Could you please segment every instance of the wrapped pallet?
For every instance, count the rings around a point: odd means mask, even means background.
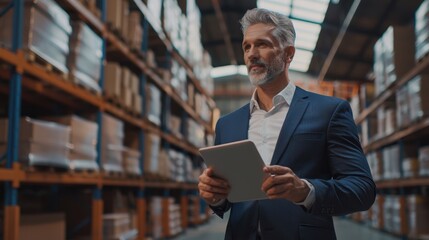
[[[70,79],[74,82],[82,85],[97,92],[101,92],[101,89],[98,82],[99,82],[101,70],[102,46],[102,38],[97,34],[87,25],[81,21],[74,21],[72,24],[73,32],[70,41],[70,53],[68,57],[68,66],[70,73]]]
[[[72,30],[69,21],[70,17],[54,0],[26,0],[24,4],[24,14],[23,34],[23,49],[32,52],[59,70],[64,73],[68,73],[68,69],[66,63],[67,57],[69,53],[69,40]],[[12,48],[13,18],[13,8],[4,15],[0,17],[0,43],[8,48]],[[0,0],[0,9],[10,2],[9,0]]]
[[[124,147],[123,148],[124,130],[124,126],[123,122],[107,114],[102,114],[102,138],[101,157],[102,167],[104,171],[111,172],[123,172],[123,158],[122,154]]]
[[[97,155],[96,144],[97,146],[98,123],[93,122],[74,115],[60,117],[48,118],[54,121],[71,127],[71,135],[70,139],[73,146],[69,154],[70,166],[71,169],[80,170],[98,170],[99,167],[96,161]]]

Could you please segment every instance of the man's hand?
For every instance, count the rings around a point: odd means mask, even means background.
[[[271,175],[262,183],[262,189],[270,199],[282,198],[297,203],[303,202],[306,198],[309,193],[310,189],[306,183],[295,175],[293,171],[290,168],[282,166],[275,165],[264,167],[263,171]]]
[[[226,199],[229,193],[230,189],[228,182],[224,179],[214,176],[214,172],[212,168],[207,168],[199,177],[199,182],[198,186],[200,197],[204,199],[208,204],[212,205],[217,203],[224,199]]]

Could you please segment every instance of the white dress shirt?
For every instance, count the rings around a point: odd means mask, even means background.
[[[296,87],[291,81],[287,86],[273,98],[273,107],[268,112],[260,108],[256,98],[256,89],[253,94],[250,103],[250,115],[248,135],[249,140],[253,141],[266,165],[270,165],[278,138],[282,127],[286,117],[295,92]],[[296,204],[298,205],[302,205],[308,209],[312,206],[315,200],[315,188],[311,183],[304,179],[301,179],[307,184],[310,189],[309,193],[304,201]],[[224,199],[210,205],[214,206],[219,206],[223,204],[225,200]]]
[[[248,138],[254,142],[260,154],[266,165],[270,165],[278,138],[282,127],[286,117],[296,89],[295,85],[291,81],[287,86],[272,99],[273,103],[273,107],[268,112],[260,108],[256,96],[256,89],[253,93],[250,104],[250,112],[251,116],[249,122]],[[315,200],[315,190],[313,185],[304,179],[302,180],[308,185],[311,190],[304,201],[296,204],[303,205],[308,209],[312,206]]]

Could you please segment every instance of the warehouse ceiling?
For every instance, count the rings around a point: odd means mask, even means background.
[[[389,25],[400,25],[413,23],[414,13],[423,0],[313,0],[314,2],[329,1],[324,20],[320,25],[320,32],[307,72],[319,79],[364,82],[372,79],[371,75],[373,60],[373,46]],[[214,67],[230,65],[244,65],[241,48],[242,36],[239,21],[248,9],[257,8],[257,0],[196,0],[201,11],[202,19],[201,33],[204,48],[208,50],[212,58],[212,63]],[[284,2],[291,4],[289,8],[293,6],[293,2],[304,1],[302,0],[263,0],[267,2],[272,2],[276,4]],[[298,20],[314,24],[314,20],[300,16]],[[297,19],[289,9],[289,14],[292,20]],[[301,33],[297,32],[297,41]],[[341,30],[346,30],[342,35]]]

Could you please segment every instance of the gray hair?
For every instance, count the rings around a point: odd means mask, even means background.
[[[292,21],[285,15],[272,11],[266,9],[258,8],[253,8],[255,9],[248,10],[245,14],[240,21],[242,28],[243,35],[249,26],[254,25],[260,23],[271,25],[275,27],[273,34],[275,38],[279,41],[281,47],[283,48],[289,45],[294,45],[295,40],[295,36],[296,36],[294,27]]]

